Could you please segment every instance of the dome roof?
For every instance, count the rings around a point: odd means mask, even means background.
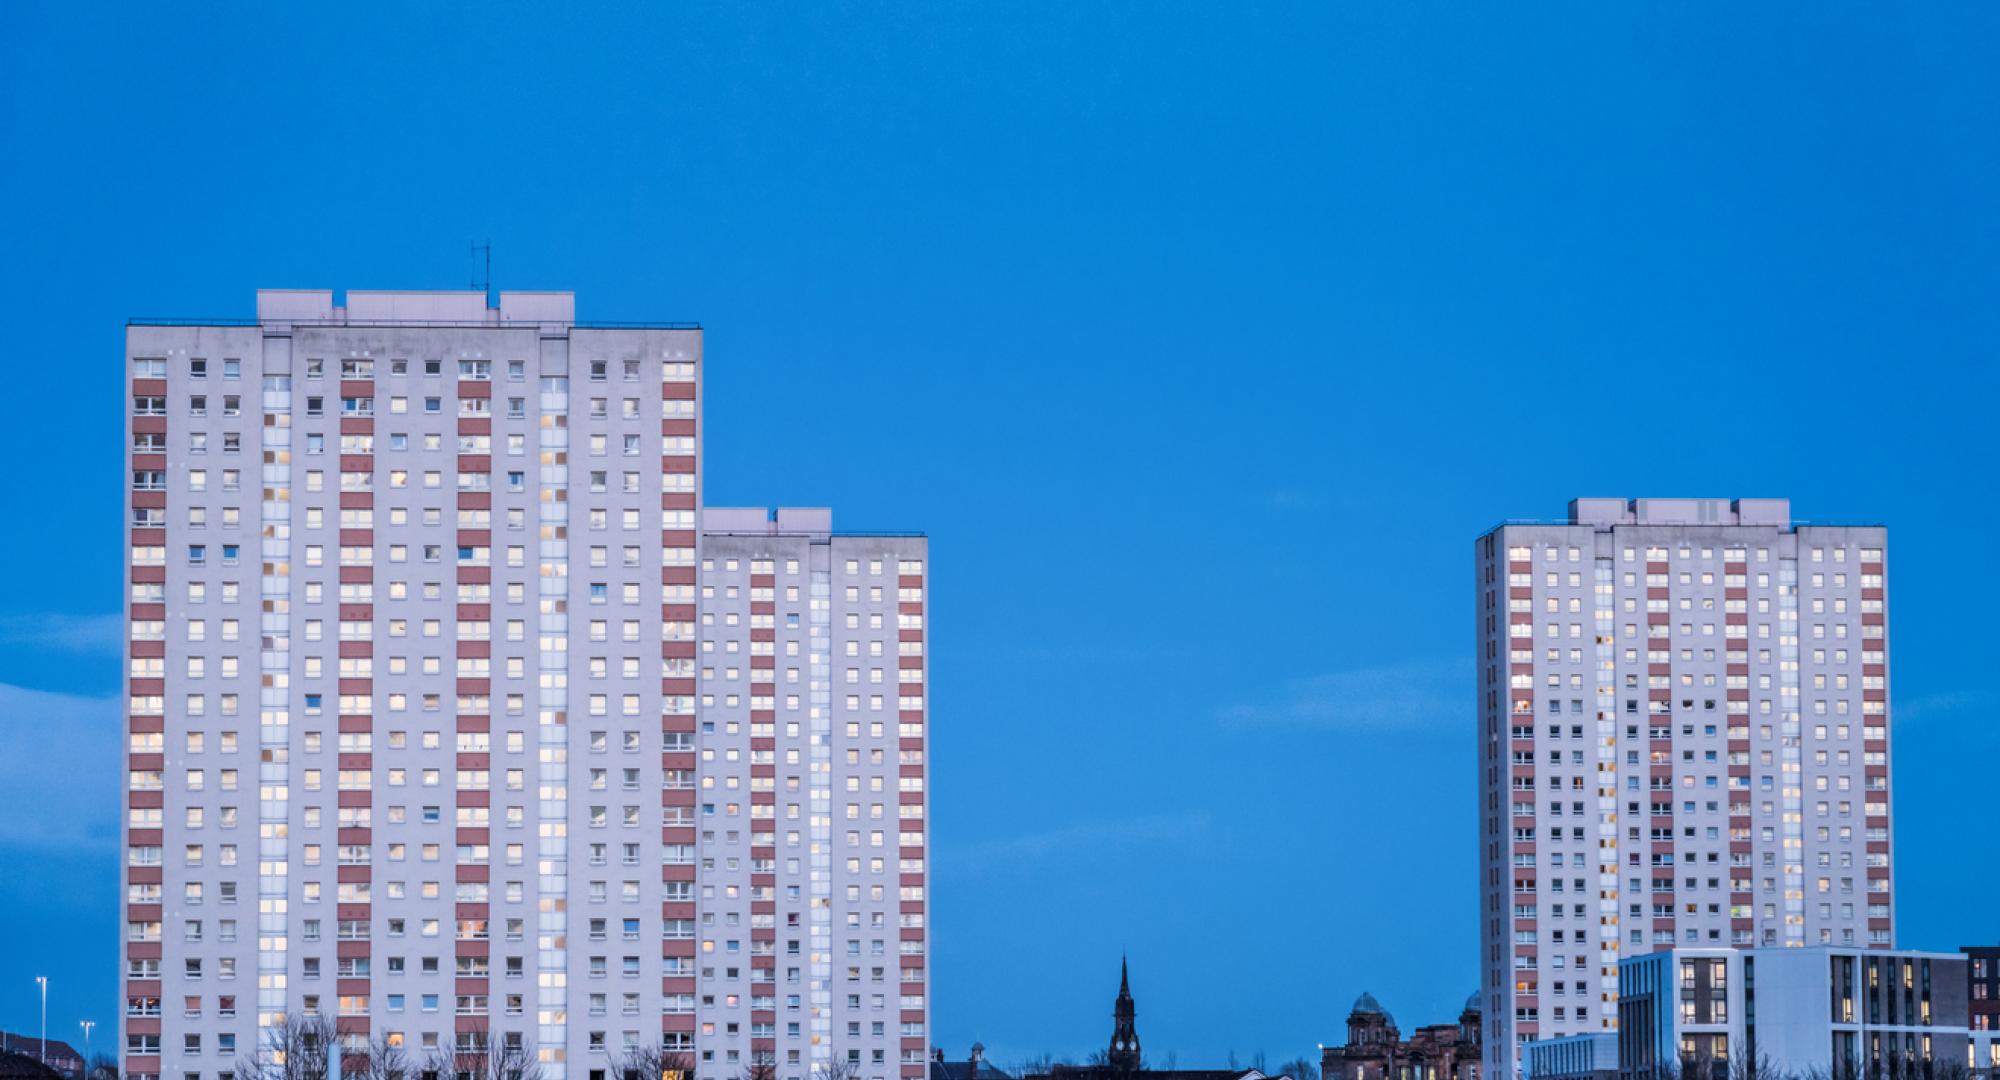
[[[1479,1012],[1481,1009],[1480,992],[1475,991],[1467,999],[1464,1007],[1465,1011]]]
[[[1356,999],[1349,1016],[1380,1016],[1386,1023],[1393,1024],[1393,1018],[1373,997],[1371,993],[1365,991]]]

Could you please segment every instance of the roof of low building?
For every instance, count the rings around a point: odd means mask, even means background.
[[[0,1051],[22,1054],[38,1060],[43,1056],[41,1039],[31,1035],[0,1031]],[[82,1054],[62,1039],[51,1038],[46,1041],[46,1057],[52,1060],[60,1058],[82,1061]]]
[[[983,1058],[976,1062],[965,1059],[953,1060],[941,1060],[934,1057],[930,1064],[930,1080],[1014,1080],[1013,1076]]]

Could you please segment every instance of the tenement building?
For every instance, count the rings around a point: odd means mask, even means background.
[[[1578,499],[1563,523],[1500,525],[1475,542],[1482,991],[1488,1075],[1509,1076],[1523,1042],[1615,1028],[1619,959],[1665,947],[1893,947],[1884,528],[1793,524],[1785,500]]]
[[[374,1042],[399,1047],[411,1061],[511,1047],[541,1080],[604,1080],[644,1048],[698,1079],[920,1078],[926,1070],[926,545],[922,536],[836,534],[828,510],[735,510],[702,505],[702,334],[695,326],[579,324],[568,293],[420,293],[262,291],[255,319],[223,324],[135,323],[128,329],[128,676],[123,1071],[138,1080],[228,1080],[286,1024],[324,1017],[350,1060]]]
[[[1343,1046],[1322,1046],[1321,1075],[1324,1080],[1479,1080],[1481,1060],[1480,994],[1469,997],[1456,1022],[1418,1027],[1406,1041],[1392,1016],[1366,991],[1355,1002],[1347,1019],[1347,1041]]]

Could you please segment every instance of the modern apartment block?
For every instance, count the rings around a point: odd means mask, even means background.
[[[2000,946],[1963,946],[1959,951],[1967,957],[1968,1025],[1972,1044],[1969,1065],[1978,1076],[1989,1077],[2000,1071]]]
[[[1523,1076],[1528,1080],[1616,1080],[1619,1068],[1619,1031],[1593,1031],[1525,1043],[1521,1050]]]
[[[1884,528],[1794,524],[1784,500],[1578,499],[1563,523],[1501,525],[1475,541],[1481,957],[1487,1076],[1514,1075],[1522,1042],[1616,1028],[1619,959],[1670,946],[1893,947]]]
[[[1937,1066],[1967,1063],[1966,957],[1956,954],[1814,946],[1805,948],[1672,948],[1620,961],[1618,1068],[1622,1080],[1701,1076],[1722,1080],[1751,1072],[1836,1078],[1934,1076]]]
[[[568,293],[430,293],[260,291],[255,319],[224,323],[135,322],[128,330],[129,600],[123,1070],[139,1080],[229,1080],[283,1016],[329,1016],[348,1050],[388,1037],[412,1056],[482,1044],[532,1047],[544,1080],[606,1080],[634,1046],[681,1052],[698,1080],[801,1080],[844,1059],[857,1080],[921,1077],[927,1051],[925,539],[834,534],[827,510],[721,510],[702,506],[702,334],[696,326],[579,324]]]
[[[1964,946],[1959,950],[1968,958],[1968,996],[1970,1003],[1970,1026],[1976,1030],[2000,1032],[2000,946],[1989,945],[1985,946]]]

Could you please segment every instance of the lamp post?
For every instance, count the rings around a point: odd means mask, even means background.
[[[91,1034],[96,1022],[92,1020],[81,1020],[80,1024],[83,1034],[85,1045],[84,1049],[82,1074],[87,1078],[89,1073],[91,1058],[90,1054]]]
[[[41,997],[41,1019],[39,1047],[39,1062],[46,1067],[46,1015],[48,984],[48,976],[36,976],[36,981],[39,985]]]

